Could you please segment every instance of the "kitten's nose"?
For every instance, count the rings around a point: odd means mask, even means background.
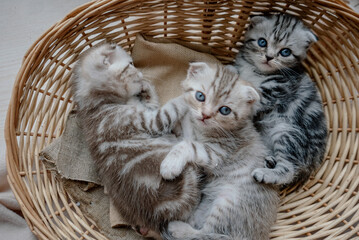
[[[208,115],[207,115],[203,113],[202,112],[202,117],[203,119],[202,120],[208,119],[212,117]]]
[[[268,62],[274,58],[275,57],[273,57],[266,55],[267,62]]]

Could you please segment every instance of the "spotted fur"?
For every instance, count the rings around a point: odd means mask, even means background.
[[[163,239],[201,240],[218,239],[268,239],[271,225],[275,222],[277,210],[278,198],[276,188],[265,184],[258,183],[252,178],[251,173],[254,169],[264,167],[264,158],[269,152],[260,139],[259,133],[255,129],[252,122],[253,104],[260,99],[258,93],[247,83],[240,80],[238,75],[219,65],[209,65],[205,63],[191,63],[188,71],[187,78],[183,83],[185,97],[189,110],[184,121],[188,132],[184,140],[174,146],[161,164],[161,175],[167,179],[175,179],[188,164],[194,164],[204,169],[207,176],[202,192],[202,199],[198,207],[187,222],[181,221],[174,221],[169,223],[167,231],[162,233]]]
[[[325,117],[323,111],[321,99],[315,86],[306,73],[301,63],[306,57],[306,51],[317,38],[298,18],[285,14],[254,16],[245,37],[245,41],[236,58],[235,67],[242,79],[250,81],[261,92],[262,98],[253,122],[264,138],[267,145],[271,150],[272,154],[266,157],[267,168],[258,168],[253,171],[253,176],[257,181],[266,183],[277,184],[283,187],[288,186],[301,185],[305,183],[313,172],[321,165],[324,156],[327,138],[327,130]]]

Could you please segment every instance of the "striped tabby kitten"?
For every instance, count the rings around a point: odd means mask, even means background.
[[[141,226],[141,234],[147,237],[149,228],[158,234],[163,225],[172,220],[186,220],[199,201],[200,195],[198,184],[198,175],[192,166],[188,166],[180,176],[172,181],[165,181],[160,174],[160,164],[173,145],[178,142],[173,135],[168,134],[185,113],[186,108],[181,97],[174,99],[159,109],[155,92],[150,83],[144,80],[141,73],[133,66],[131,57],[122,49],[115,45],[105,44],[91,49],[81,57],[74,70],[72,81],[72,89],[75,102],[78,108],[78,112],[91,153],[98,169],[98,173],[104,185],[118,210],[127,222],[134,226]]]
[[[266,157],[266,168],[258,168],[253,171],[253,177],[259,182],[277,184],[283,186],[292,186],[298,183],[302,185],[308,180],[310,176],[322,163],[325,151],[327,136],[327,130],[325,117],[323,111],[321,99],[314,84],[306,73],[301,61],[305,59],[307,50],[313,42],[317,42],[317,37],[296,17],[284,14],[251,17],[250,25],[245,37],[245,41],[236,58],[235,66],[241,78],[250,81],[262,94],[259,108],[254,118],[255,125],[265,140],[272,153]]]
[[[175,145],[161,164],[161,175],[166,179],[173,179],[180,174],[187,164],[191,163],[203,168],[207,175],[206,182],[202,191],[202,200],[187,223],[182,221],[174,221],[169,223],[167,231],[162,234],[165,239],[207,240],[232,239],[251,239],[255,240],[268,239],[271,225],[275,222],[277,212],[278,196],[276,188],[269,185],[257,183],[250,174],[255,169],[264,167],[264,157],[268,154],[268,150],[261,141],[259,134],[255,129],[252,122],[252,108],[255,101],[259,100],[259,95],[249,84],[240,80],[238,75],[232,72],[223,66],[203,63],[191,63],[188,71],[187,78],[183,83],[186,101],[189,107],[189,112],[186,116],[186,128],[189,132],[183,141]]]

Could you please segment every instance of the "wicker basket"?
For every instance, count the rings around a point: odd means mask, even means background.
[[[14,87],[6,121],[6,131],[8,179],[29,226],[36,236],[45,239],[105,239],[90,219],[85,216],[63,189],[62,185],[38,160],[38,153],[62,133],[67,115],[72,108],[72,103],[69,88],[69,80],[72,68],[80,53],[104,39],[115,41],[128,50],[132,47],[136,34],[140,32],[151,36],[177,39],[211,47],[211,53],[224,63],[231,62],[236,53],[250,14],[266,11],[285,12],[299,16],[314,30],[321,40],[312,47],[305,65],[311,77],[317,84],[323,99],[330,130],[330,135],[325,162],[316,175],[301,190],[294,192],[283,192],[278,215],[278,220],[271,233],[272,239],[359,239],[359,196],[358,192],[359,180],[359,127],[359,103],[358,99],[359,81],[359,16],[343,3],[335,0],[265,1],[250,0],[242,1],[163,1],[156,0],[144,1],[118,1],[102,0],[88,3],[74,10],[46,32],[34,43],[25,56]]]

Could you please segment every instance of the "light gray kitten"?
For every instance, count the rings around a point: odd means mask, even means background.
[[[181,175],[172,181],[164,180],[160,174],[160,164],[170,150],[178,141],[173,135],[169,134],[187,110],[182,97],[177,98],[170,101],[162,107],[158,107],[157,96],[151,84],[145,80],[140,72],[133,66],[131,57],[120,47],[112,44],[105,44],[91,49],[86,53],[82,55],[74,70],[72,81],[72,89],[74,100],[78,108],[78,116],[83,126],[85,136],[102,182],[123,218],[133,226],[139,226],[138,231],[143,235],[148,237],[151,233],[158,234],[169,221],[187,219],[200,200],[200,193],[198,185],[198,174],[194,167],[188,165]]]
[[[183,83],[185,98],[190,111],[186,116],[186,138],[172,149],[161,164],[161,175],[166,179],[173,179],[180,174],[188,163],[194,164],[204,169],[207,174],[206,182],[202,190],[202,200],[187,223],[182,221],[174,221],[169,223],[167,232],[162,233],[165,239],[202,240],[236,239],[259,240],[269,238],[270,227],[275,223],[277,213],[278,195],[276,188],[269,185],[257,183],[250,174],[255,168],[264,168],[264,157],[270,153],[260,139],[259,133],[255,129],[252,122],[252,108],[254,103],[259,100],[259,96],[255,89],[245,82],[240,80],[238,75],[232,72],[222,65],[211,65],[204,63],[192,63],[189,68],[187,78]]]
[[[244,44],[237,55],[235,66],[241,78],[249,81],[260,91],[262,98],[253,121],[258,131],[259,130],[271,152],[266,158],[266,168],[258,168],[253,171],[253,177],[259,182],[277,184],[284,187],[304,184],[315,170],[321,165],[324,156],[327,138],[327,130],[325,117],[323,111],[321,99],[314,84],[306,73],[301,63],[306,58],[306,51],[317,38],[298,18],[285,14],[255,16],[251,18],[250,25],[245,35]]]

